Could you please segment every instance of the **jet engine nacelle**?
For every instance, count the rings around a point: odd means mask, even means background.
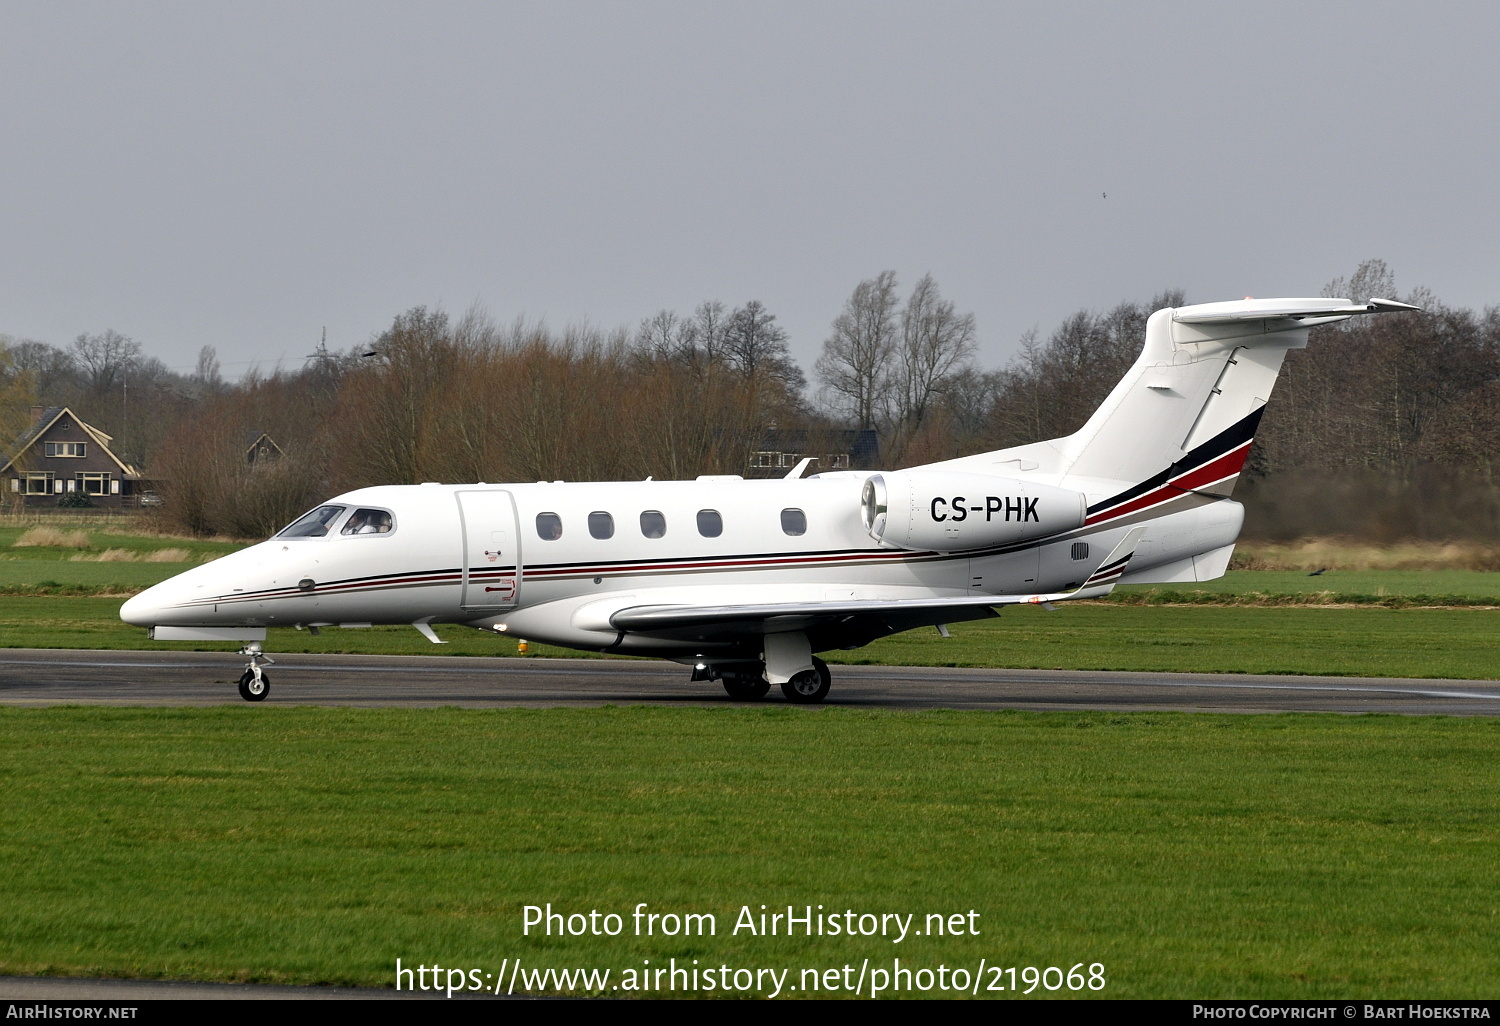
[[[1087,514],[1084,494],[1043,484],[980,474],[914,471],[874,474],[863,484],[862,521],[872,537],[887,547],[948,552],[1021,542],[1081,527]]]

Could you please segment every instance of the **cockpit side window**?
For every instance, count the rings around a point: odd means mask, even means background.
[[[277,537],[284,539],[322,537],[328,534],[329,525],[341,515],[347,507],[340,505],[321,506],[306,514],[279,533]]]
[[[394,528],[393,516],[389,511],[376,509],[360,508],[353,512],[340,530],[340,535],[385,535],[391,533]]]

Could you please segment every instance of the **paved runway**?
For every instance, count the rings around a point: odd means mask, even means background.
[[[1500,681],[1034,670],[836,666],[828,705],[851,707],[1068,710],[1170,710],[1236,712],[1305,711],[1500,716]],[[596,706],[604,704],[731,705],[718,684],[688,683],[688,670],[674,663],[628,660],[318,655],[284,655],[268,671],[272,684],[266,704],[422,707]],[[203,653],[0,649],[0,704],[39,706],[61,704],[188,706],[241,703],[235,685],[244,661],[233,653]],[[782,702],[776,688],[765,701]]]

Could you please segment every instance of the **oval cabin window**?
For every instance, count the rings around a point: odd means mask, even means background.
[[[723,531],[722,517],[717,510],[705,509],[697,512],[697,527],[701,536],[708,538],[715,538],[720,536]]]
[[[588,526],[590,534],[593,538],[603,540],[611,538],[614,532],[614,525],[612,515],[607,512],[597,511],[589,514],[588,519]]]
[[[790,536],[800,536],[806,533],[807,527],[806,515],[802,510],[794,508],[788,508],[781,511],[781,524],[783,532]]]
[[[551,512],[537,514],[536,521],[537,535],[543,540],[558,540],[562,534],[562,523],[559,515]]]
[[[644,511],[640,515],[640,523],[642,534],[648,539],[658,539],[663,537],[666,531],[666,521],[664,515],[659,511]]]

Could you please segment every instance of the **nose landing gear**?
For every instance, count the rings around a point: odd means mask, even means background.
[[[241,697],[246,701],[255,702],[263,701],[267,696],[269,689],[269,676],[261,669],[261,662],[274,666],[274,660],[264,654],[259,642],[249,642],[241,650],[240,654],[249,656],[249,666],[239,679],[238,686]]]

